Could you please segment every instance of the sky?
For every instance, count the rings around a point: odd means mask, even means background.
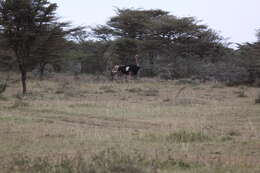
[[[195,17],[196,19],[201,21],[201,24],[205,24],[225,38],[227,42],[236,43],[254,42],[257,41],[256,34],[256,30],[260,28],[260,0],[72,0],[50,0],[50,2],[58,4],[57,14],[61,19],[63,21],[69,21],[76,25],[93,26],[106,24],[110,17],[115,16],[117,8],[124,8],[143,9],[147,10],[154,9],[159,9],[170,12],[169,13],[178,17]]]

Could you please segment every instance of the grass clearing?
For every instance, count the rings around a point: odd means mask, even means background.
[[[142,79],[137,81],[121,82],[114,82],[95,80],[89,80],[87,76],[80,76],[80,80],[75,81],[71,76],[58,76],[43,81],[39,81],[32,78],[28,81],[29,94],[25,96],[20,95],[20,82],[11,83],[6,91],[1,94],[0,105],[0,163],[1,172],[116,172],[178,172],[182,173],[193,172],[207,173],[212,172],[229,172],[258,173],[260,169],[259,163],[260,157],[260,107],[255,101],[259,88],[226,87],[219,84],[195,84],[190,81],[156,81],[156,79]],[[12,76],[11,81],[16,81],[16,77]]]

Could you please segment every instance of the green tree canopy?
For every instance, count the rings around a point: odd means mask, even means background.
[[[115,41],[112,48],[117,52],[118,56],[122,56],[126,54],[130,57],[136,53],[152,55],[153,54],[162,54],[178,56],[191,56],[203,58],[204,57],[217,52],[223,48],[221,41],[222,39],[217,33],[210,29],[205,25],[202,24],[193,17],[184,17],[180,18],[170,14],[168,12],[160,10],[122,9],[117,9],[117,15],[110,18],[106,25],[96,27],[92,30],[95,37],[109,39]],[[129,49],[135,47],[137,50]]]
[[[65,29],[69,27],[69,23],[63,22],[58,22],[55,12],[57,8],[57,4],[51,3],[47,0],[0,0],[0,32],[2,40],[8,46],[14,52],[17,64],[21,73],[21,78],[23,90],[23,93],[26,93],[26,74],[30,67],[35,65],[42,61],[44,56],[40,56],[41,52],[46,52],[60,43],[66,35],[76,30],[74,29]]]

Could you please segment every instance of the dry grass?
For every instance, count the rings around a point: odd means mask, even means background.
[[[62,172],[78,172],[83,169],[95,172],[102,172],[102,169],[107,169],[107,172],[127,172],[122,170],[126,169],[135,172],[189,172],[259,172],[260,148],[260,106],[254,103],[258,88],[250,88],[242,89],[238,87],[217,87],[213,84],[184,84],[174,81],[159,81],[148,79],[142,79],[138,81],[122,82],[115,82],[92,80],[87,76],[80,76],[80,80],[75,80],[70,76],[59,75],[49,80],[41,81],[30,78],[28,83],[29,93],[21,98],[18,77],[14,75],[5,93],[1,94],[0,105],[0,161],[0,167],[3,172],[9,172],[14,169],[19,172],[32,172],[43,167],[48,168],[46,172],[50,172],[59,167]],[[63,169],[62,165],[70,166]]]

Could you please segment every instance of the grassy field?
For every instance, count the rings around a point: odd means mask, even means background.
[[[135,173],[152,172],[170,173],[174,172],[181,173],[195,172],[202,173],[220,173],[224,172],[245,173],[260,173],[260,105],[254,103],[260,89],[242,86],[236,87],[227,87],[218,83],[201,84],[187,80],[171,81],[162,81],[154,79],[142,79],[135,81],[123,82],[112,82],[89,76],[80,76],[80,80],[74,80],[72,76],[56,75],[50,79],[41,81],[29,77],[28,84],[28,94],[21,98],[19,76],[13,76],[6,91],[0,97],[0,172],[61,172],[110,173],[114,172]]]

